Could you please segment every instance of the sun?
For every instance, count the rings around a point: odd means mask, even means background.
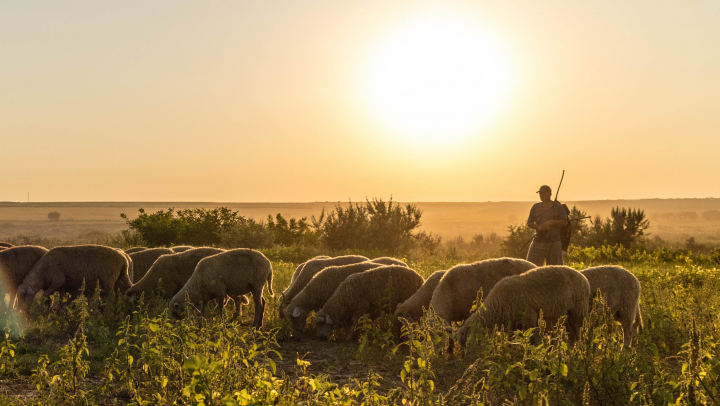
[[[434,144],[451,142],[477,135],[504,107],[509,97],[514,74],[508,53],[501,42],[494,35],[467,18],[443,15],[415,19],[388,35],[371,54],[362,85],[363,99],[377,120],[392,133],[418,141]]]

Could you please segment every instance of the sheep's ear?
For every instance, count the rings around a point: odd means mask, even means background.
[[[325,323],[328,324],[333,324],[332,320],[329,314],[325,316]]]
[[[299,317],[301,315],[301,311],[299,307],[295,307],[292,314],[292,317]]]

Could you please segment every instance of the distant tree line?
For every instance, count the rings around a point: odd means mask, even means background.
[[[137,235],[135,243],[141,241],[149,247],[180,245],[238,247],[259,249],[277,246],[293,246],[298,245],[322,247],[332,250],[349,250],[353,249],[374,250],[390,254],[397,254],[406,252],[429,238],[426,233],[415,233],[420,224],[422,211],[412,204],[401,205],[391,200],[374,199],[359,203],[349,202],[347,206],[336,204],[333,210],[327,212],[323,210],[318,218],[287,219],[280,214],[269,216],[263,222],[247,218],[228,208],[175,210],[171,208],[147,214],[141,207],[138,218],[131,219],[125,214],[120,214],[129,227],[126,239],[131,239],[130,233]]]
[[[263,249],[293,247],[306,253],[356,251],[393,255],[438,255],[462,259],[480,259],[499,255],[524,257],[535,231],[522,224],[509,226],[507,235],[503,237],[496,234],[476,235],[467,241],[460,237],[445,241],[437,235],[419,230],[423,213],[417,206],[374,198],[361,202],[338,203],[329,211],[323,210],[318,217],[296,219],[277,214],[260,221],[245,217],[226,207],[211,209],[202,208],[178,210],[171,208],[150,213],[140,208],[138,218],[131,219],[125,214],[121,215],[129,227],[121,233],[119,245],[142,245],[150,247],[184,245]],[[572,223],[571,245],[577,249],[617,247],[634,252],[638,249],[651,250],[661,249],[665,245],[656,236],[654,240],[647,239],[646,232],[650,224],[643,210],[630,208],[614,207],[606,219],[597,215],[591,219]],[[709,252],[713,247],[707,247],[690,238],[685,245],[686,252]],[[570,218],[586,217],[586,212],[572,206]]]

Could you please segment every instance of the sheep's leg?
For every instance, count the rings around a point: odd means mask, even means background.
[[[580,333],[584,317],[576,314],[570,310],[567,315],[566,323],[566,327],[568,334],[569,339],[571,343],[575,343],[580,337]]]
[[[265,304],[266,302],[262,295],[262,289],[258,292],[256,291],[252,292],[255,309],[255,312],[253,326],[258,329],[262,327],[264,315]]]
[[[623,345],[627,347],[631,347],[634,334],[634,322],[636,318],[636,315],[634,311],[626,312],[621,310],[619,320],[623,330],[624,335],[623,338]]]
[[[236,308],[235,318],[242,318],[242,306],[245,304],[249,303],[248,299],[243,295],[240,295],[233,298]]]

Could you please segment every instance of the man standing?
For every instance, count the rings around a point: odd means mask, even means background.
[[[541,202],[533,205],[527,222],[527,226],[538,231],[528,251],[527,260],[538,266],[542,266],[545,261],[549,265],[563,265],[562,253],[561,230],[563,226],[567,223],[568,217],[563,206],[560,202],[551,200],[552,192],[550,186],[544,185],[537,192],[539,195]]]

